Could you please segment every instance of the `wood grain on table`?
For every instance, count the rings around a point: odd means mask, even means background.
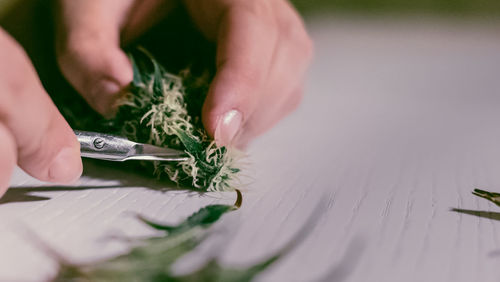
[[[500,208],[470,194],[475,187],[500,192],[500,36],[492,24],[433,20],[331,19],[326,17],[311,20],[308,24],[316,44],[316,58],[311,70],[302,107],[257,141],[249,149],[250,163],[244,171],[248,184],[243,187],[244,203],[240,210],[223,217],[216,225],[217,237],[189,259],[186,266],[216,252],[229,265],[243,265],[255,262],[283,246],[302,228],[317,205],[321,206],[321,215],[306,239],[286,257],[259,277],[260,281],[499,281],[500,274]],[[57,265],[31,237],[35,236],[71,261],[86,262],[120,253],[127,245],[112,238],[118,236],[146,236],[154,233],[135,218],[134,212],[164,222],[177,222],[202,206],[212,203],[232,202],[235,196],[230,193],[213,193],[202,195],[175,190],[159,191],[162,185],[151,179],[92,162],[85,162],[85,173],[77,187],[60,187],[36,181],[19,170],[14,175],[11,188],[0,202],[0,281],[40,281],[53,274]]]

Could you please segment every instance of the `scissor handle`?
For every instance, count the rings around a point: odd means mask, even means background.
[[[74,130],[78,140],[80,142],[81,154],[82,157],[92,158],[113,161],[124,161],[130,154],[136,143],[122,137],[108,134]]]

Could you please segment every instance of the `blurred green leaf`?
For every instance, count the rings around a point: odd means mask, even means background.
[[[498,206],[500,206],[500,195],[499,193],[484,191],[486,190],[475,189],[474,190],[472,193],[472,194],[477,196],[488,200],[492,202]]]
[[[184,232],[192,228],[197,227],[207,228],[214,223],[224,214],[229,211],[237,209],[233,206],[223,205],[211,205],[201,209],[197,212],[193,214],[180,224],[174,226],[170,225],[166,225],[159,223],[140,217],[141,221],[142,221],[153,228],[160,230],[166,231],[170,234]]]

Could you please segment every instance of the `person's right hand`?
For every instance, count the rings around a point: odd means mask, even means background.
[[[67,123],[60,114],[41,84],[35,70],[23,49],[4,31],[0,27],[0,166],[0,196],[4,194],[9,185],[11,175],[16,164],[30,175],[43,181],[62,183],[70,183],[76,180],[82,173],[82,164],[80,156],[80,147],[75,135]]]

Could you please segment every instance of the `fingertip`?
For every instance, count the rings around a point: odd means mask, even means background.
[[[19,133],[16,140],[24,145],[17,148],[19,156],[17,162],[20,167],[26,172],[39,180],[63,184],[70,184],[74,182],[81,176],[83,168],[80,153],[80,145],[74,133],[55,107],[50,106],[47,112],[39,113],[46,118],[37,120],[33,125],[37,127],[29,133]]]
[[[250,117],[260,97],[255,91],[245,76],[232,72],[233,68],[221,68],[213,81],[203,107],[202,114],[202,119],[206,129],[210,136],[214,138],[218,146],[226,146],[231,145],[248,118]]]
[[[60,52],[58,62],[65,77],[72,85],[85,99],[92,108],[101,114],[107,117],[112,116],[115,110],[114,106],[122,90],[129,85],[133,78],[133,72],[131,63],[125,53],[115,42],[103,41],[94,41],[90,40],[83,45],[69,44],[68,49]]]
[[[236,95],[232,87],[227,87],[228,85],[221,87],[220,78],[218,81],[214,81],[202,109],[202,120],[208,134],[211,136],[218,146],[230,146],[240,131],[248,114],[250,102],[245,103],[243,98],[246,98],[242,95]]]
[[[56,156],[51,163],[48,171],[49,181],[64,184],[71,184],[78,180],[82,173],[83,169],[82,161],[80,156],[80,152],[79,148],[72,147],[68,147],[62,149]]]
[[[119,48],[116,48],[109,53],[104,59],[108,62],[98,70],[101,74],[92,90],[92,105],[99,113],[108,118],[112,117],[117,112],[116,103],[126,87],[130,84],[133,79],[133,72],[131,63],[123,50]]]
[[[114,115],[115,111],[115,103],[117,99],[122,88],[119,84],[113,81],[106,79],[102,79],[95,84],[92,89],[92,93],[89,95],[91,100],[90,102],[94,109],[106,118],[110,118]]]

